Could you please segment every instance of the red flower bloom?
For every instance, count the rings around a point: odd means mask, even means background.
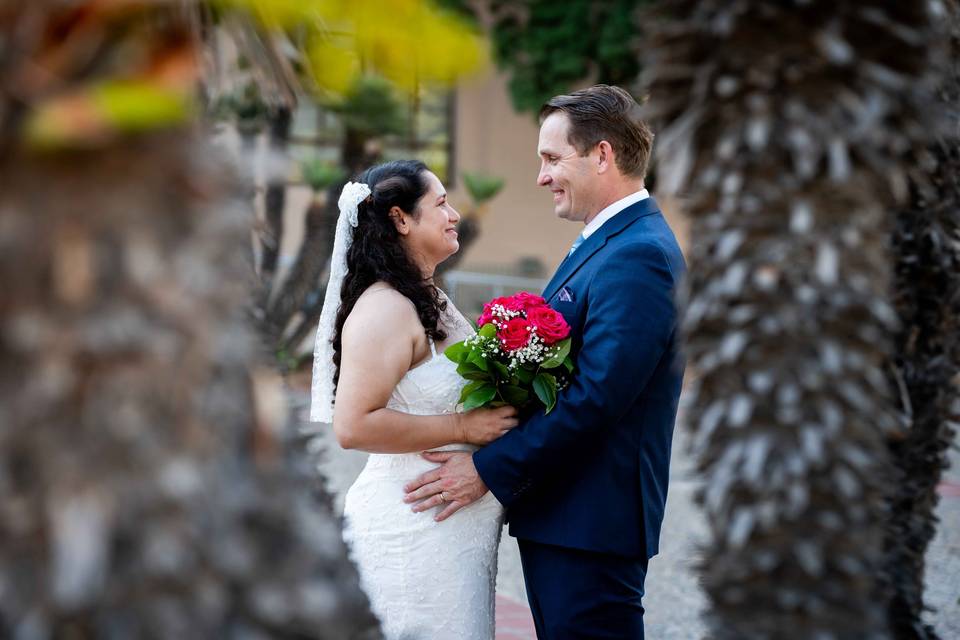
[[[499,297],[491,300],[484,305],[482,313],[477,322],[478,326],[482,326],[491,322],[495,319],[505,320],[506,318],[495,316],[493,311],[493,307],[498,305],[509,311],[515,311],[520,312],[524,310],[522,301],[518,301],[514,295],[509,297]]]
[[[480,327],[493,322],[494,318],[493,314],[485,307],[482,313],[479,317],[477,321],[477,326]]]
[[[508,321],[505,324],[498,332],[498,336],[504,349],[510,352],[515,351],[524,347],[528,344],[530,337],[530,325],[526,319],[518,317]]]
[[[524,311],[528,311],[534,308],[539,307],[546,306],[546,301],[543,297],[535,295],[525,291],[521,291],[510,297],[519,308]]]
[[[562,315],[547,305],[530,309],[527,313],[527,318],[530,324],[536,327],[537,333],[546,344],[551,345],[564,339],[570,334],[570,328]]]

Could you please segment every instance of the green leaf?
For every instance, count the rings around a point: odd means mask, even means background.
[[[457,403],[462,403],[466,401],[467,397],[480,388],[484,386],[487,382],[482,380],[478,380],[469,383],[464,386],[462,390],[459,398]]]
[[[493,400],[496,394],[497,390],[495,386],[486,383],[474,391],[467,397],[463,404],[464,410],[469,410],[480,407]]]
[[[495,360],[490,362],[493,366],[500,379],[504,381],[510,380],[511,376],[510,370],[503,364]]]
[[[535,376],[535,372],[522,366],[516,370],[516,376],[522,383],[526,385],[531,384]]]
[[[444,351],[445,356],[450,360],[458,364],[464,362],[471,351],[471,349],[465,345],[463,341],[448,346]]]
[[[488,338],[495,336],[497,331],[496,326],[491,323],[487,323],[482,326],[478,331],[479,335]]]
[[[457,372],[462,375],[467,373],[478,372],[482,372],[484,371],[471,362],[466,360],[459,363],[457,367]]]
[[[471,350],[467,357],[467,362],[471,363],[475,365],[480,369],[484,371],[489,371],[488,361],[479,353]]]
[[[486,380],[493,381],[492,376],[487,372],[482,370],[471,362],[461,362],[457,368],[457,373],[462,377],[469,380]]]
[[[404,105],[394,86],[386,79],[373,74],[363,74],[355,79],[346,96],[342,100],[324,105],[331,111],[337,113],[346,129],[356,131],[372,138],[390,134],[402,135],[407,132],[408,123],[403,114]],[[328,55],[318,57],[328,57],[334,47],[324,47],[321,52]],[[314,68],[319,65],[329,61],[315,60]]]
[[[570,352],[571,344],[571,338],[567,338],[553,346],[552,349],[560,349],[557,353],[541,364],[540,367],[546,369],[555,368],[563,364]]]
[[[345,170],[341,167],[329,161],[322,160],[318,158],[303,161],[300,165],[301,176],[303,180],[313,191],[318,193],[323,191],[335,183],[342,181],[345,177]]]
[[[504,179],[479,173],[471,173],[463,172],[462,175],[464,184],[472,199],[477,205],[481,205],[491,199],[500,192],[504,185]]]
[[[557,382],[555,377],[547,373],[540,373],[533,379],[533,389],[538,398],[544,405],[546,409],[547,414],[555,407],[557,396]]]
[[[502,385],[499,390],[501,395],[508,404],[519,407],[525,404],[529,399],[529,392],[521,387],[512,385]]]
[[[569,373],[572,373],[574,369],[574,363],[571,357],[568,356],[564,361],[563,364],[566,368]]]

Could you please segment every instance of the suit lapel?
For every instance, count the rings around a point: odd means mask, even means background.
[[[620,233],[638,219],[660,211],[653,197],[648,197],[622,211],[604,223],[599,229],[583,242],[573,254],[566,257],[561,263],[543,292],[543,297],[550,301],[563,286],[589,259],[603,248],[609,239]]]

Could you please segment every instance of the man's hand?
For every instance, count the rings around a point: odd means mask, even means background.
[[[459,510],[484,496],[489,491],[477,472],[472,459],[472,454],[465,452],[426,452],[421,455],[429,461],[442,464],[439,468],[426,473],[404,487],[406,503],[416,503],[413,507],[413,512],[420,512],[446,504],[446,508],[434,518],[437,522],[443,521]]]

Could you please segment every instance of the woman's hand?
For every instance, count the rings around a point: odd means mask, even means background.
[[[459,435],[459,441],[480,446],[487,444],[500,437],[519,424],[516,407],[508,406],[491,409],[480,408],[461,414],[457,414],[457,431]]]

